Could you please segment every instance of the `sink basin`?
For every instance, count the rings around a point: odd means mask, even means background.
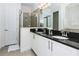
[[[68,39],[68,38],[60,36],[52,36],[53,38],[62,39]]]
[[[42,32],[38,32],[36,33],[43,34],[43,32]]]

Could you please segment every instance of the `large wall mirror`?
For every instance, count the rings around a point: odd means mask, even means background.
[[[23,17],[22,16],[23,19],[22,24],[23,22],[22,26],[27,27],[44,27],[51,28],[55,30],[64,30],[75,31],[79,31],[79,4],[78,3],[74,3],[64,4],[65,3],[61,4],[55,3],[54,4],[52,3],[51,5],[46,7],[46,8],[37,9],[33,11],[31,15],[30,15],[27,13],[22,13]]]

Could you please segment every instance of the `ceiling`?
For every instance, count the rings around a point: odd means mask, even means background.
[[[36,8],[37,7],[39,3],[23,3],[20,5],[25,6],[27,6],[32,8]]]

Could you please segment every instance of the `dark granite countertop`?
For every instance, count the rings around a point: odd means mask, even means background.
[[[77,42],[72,41],[69,39],[76,39],[74,38],[70,38],[66,40],[54,38],[52,36],[40,33],[36,32],[32,32],[34,33],[47,38],[52,40],[58,42],[67,46],[69,46],[76,49],[79,49],[79,43]]]

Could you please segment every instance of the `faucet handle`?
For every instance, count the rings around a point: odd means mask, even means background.
[[[65,35],[67,38],[67,32],[65,30]]]
[[[62,35],[63,36],[67,37],[67,33],[69,33],[65,31],[61,31]]]
[[[53,35],[53,33],[51,29],[49,32],[49,35]]]

